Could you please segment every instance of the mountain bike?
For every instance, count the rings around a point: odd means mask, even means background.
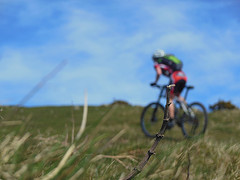
[[[202,134],[204,134],[206,130],[208,122],[208,118],[206,108],[199,102],[194,102],[189,104],[179,100],[176,96],[174,99],[175,113],[175,117],[173,121],[173,124],[181,128],[182,132],[185,137],[190,137]],[[151,137],[155,137],[157,133],[161,127],[163,121],[164,111],[164,106],[160,103],[161,99],[166,98],[166,93],[167,85],[154,85],[153,87],[157,87],[160,91],[157,101],[151,103],[146,106],[143,110],[141,116],[141,126],[142,130],[146,136]],[[186,100],[189,90],[193,89],[193,86],[185,86],[186,91],[185,92],[184,98],[186,102]]]

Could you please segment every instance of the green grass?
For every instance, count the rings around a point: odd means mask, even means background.
[[[0,139],[0,179],[32,179],[37,178],[41,179],[56,169],[59,165],[66,153],[70,151],[74,143],[75,147],[66,160],[63,165],[52,179],[120,179],[127,175],[140,161],[145,155],[152,144],[153,140],[145,137],[140,128],[140,117],[143,107],[117,104],[113,106],[92,106],[88,107],[88,115],[86,128],[83,134],[79,140],[74,139],[79,129],[81,124],[83,113],[83,107],[73,107],[69,106],[61,107],[47,107],[21,108],[5,122],[8,114],[11,113],[11,107],[3,107],[1,124]],[[165,136],[156,149],[156,154],[152,156],[142,172],[135,177],[135,179],[186,179],[189,170],[190,179],[240,179],[240,160],[239,156],[240,150],[240,138],[239,134],[240,130],[239,122],[240,118],[240,110],[216,111],[209,114],[209,124],[205,136],[188,140],[183,137],[180,129],[176,126],[171,130],[166,132]]]

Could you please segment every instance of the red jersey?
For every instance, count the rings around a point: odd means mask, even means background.
[[[166,77],[170,77],[173,72],[173,69],[169,66],[164,64],[160,64],[156,62],[155,62],[154,66],[155,68],[160,67],[162,71],[163,75],[168,76]]]

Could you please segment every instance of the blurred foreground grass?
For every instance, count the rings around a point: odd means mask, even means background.
[[[78,140],[74,139],[81,124],[83,110],[82,106],[20,108],[18,112],[6,121],[6,115],[9,114],[11,107],[2,107],[1,115],[0,150],[0,179],[66,179],[120,179],[127,175],[133,167],[135,167],[153,143],[153,140],[145,137],[141,130],[139,120],[142,108],[137,106],[121,105],[116,104],[107,106],[88,107],[88,119],[86,128],[82,137]],[[157,148],[156,155],[152,156],[149,162],[143,170],[135,179],[186,179],[189,172],[189,179],[195,180],[198,179],[225,179],[240,179],[240,138],[239,134],[240,130],[240,110],[229,110],[227,111],[220,111],[209,114],[209,124],[205,136],[188,140],[184,139],[179,128],[175,126],[171,131],[167,131],[165,136]],[[55,171],[55,175],[50,178],[49,174],[54,174]]]

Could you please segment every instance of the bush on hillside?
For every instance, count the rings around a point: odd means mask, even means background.
[[[236,109],[237,107],[230,102],[232,101],[227,101],[219,100],[218,102],[214,104],[209,106],[209,108],[213,111],[225,109]]]
[[[131,105],[127,102],[122,100],[114,100],[112,104],[111,102],[111,105],[116,105],[114,104],[123,105]]]

